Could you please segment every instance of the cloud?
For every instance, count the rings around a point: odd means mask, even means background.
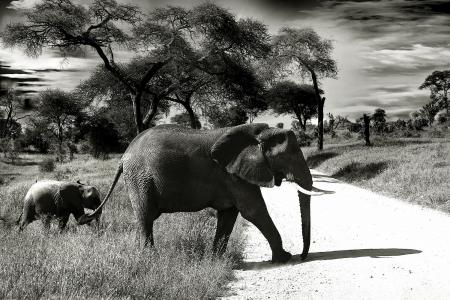
[[[29,9],[31,8],[39,2],[41,1],[39,0],[15,0],[11,1],[9,6],[8,7],[9,9],[20,10],[25,9]]]
[[[363,56],[369,64],[361,69],[370,75],[397,74],[415,74],[419,72],[427,72],[447,66],[450,61],[450,47],[431,47],[418,44],[416,44],[407,49],[385,49],[366,52]]]

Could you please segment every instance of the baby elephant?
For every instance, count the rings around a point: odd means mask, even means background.
[[[51,180],[45,180],[34,183],[31,187],[24,198],[24,205],[22,213],[18,220],[20,232],[30,223],[40,218],[47,230],[50,228],[50,222],[53,216],[59,220],[59,229],[63,230],[67,224],[70,214],[73,214],[77,221],[84,213],[84,208],[95,209],[101,204],[100,195],[97,189],[91,186],[82,184],[78,180],[76,183]],[[96,219],[98,225],[100,215]]]

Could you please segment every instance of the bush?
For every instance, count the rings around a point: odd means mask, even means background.
[[[39,164],[39,170],[42,172],[53,172],[55,169],[55,162],[53,159],[49,158],[45,159]]]
[[[347,139],[351,139],[353,137],[350,131],[347,131],[343,133],[342,136],[343,138]]]
[[[439,124],[442,124],[446,122],[448,118],[446,112],[447,111],[441,111],[437,113],[435,117],[435,121]]]
[[[360,132],[362,127],[360,123],[351,123],[350,125],[349,123],[348,130],[351,132],[358,133]]]
[[[31,119],[31,126],[26,128],[22,139],[23,147],[33,146],[37,150],[41,153],[48,153],[50,146],[50,139],[48,135],[47,128],[47,124],[46,123],[36,119]]]
[[[441,138],[445,136],[445,135],[442,131],[437,129],[438,128],[432,128],[434,129],[429,132],[429,136],[433,138]]]
[[[404,131],[403,132],[403,137],[407,137],[410,138],[408,137],[419,138],[421,136],[418,132],[414,132],[410,130],[406,130]]]
[[[93,157],[98,158],[108,158],[108,154],[116,150],[120,147],[118,131],[115,128],[114,124],[105,118],[99,118],[92,123],[88,135],[88,140],[90,147],[90,153]]]
[[[302,147],[309,146],[310,146],[312,142],[314,139],[315,138],[303,131],[294,131],[297,139],[298,144]]]

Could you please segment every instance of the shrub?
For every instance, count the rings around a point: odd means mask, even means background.
[[[351,139],[353,137],[350,131],[346,131],[342,134],[342,138],[343,137],[346,139]]]
[[[296,134],[297,141],[301,147],[308,146],[310,146],[312,142],[314,139],[312,136],[303,131],[295,131],[295,136]]]
[[[47,131],[46,124],[40,120],[33,119],[29,121],[31,122],[31,126],[26,128],[23,136],[22,141],[24,147],[32,146],[41,153],[48,153],[50,146],[50,139]]]
[[[437,113],[434,119],[435,119],[435,120],[438,124],[442,124],[446,122],[448,118],[446,114],[446,111],[441,111]]]
[[[405,130],[404,132],[403,130],[403,137],[410,137],[417,138],[421,136],[420,133],[409,130]]]
[[[441,138],[445,136],[444,133],[436,128],[432,128],[434,129],[429,132],[429,136],[433,138]]]
[[[351,123],[350,125],[349,123],[348,130],[351,132],[358,133],[360,132],[362,127],[360,123]]]
[[[115,128],[113,123],[109,122],[109,120],[105,118],[99,118],[92,123],[90,130],[88,134],[88,140],[90,147],[90,153],[93,157],[98,158],[102,158],[106,159],[111,152],[118,149],[120,144],[119,141],[119,136],[117,131]]]
[[[55,169],[55,161],[51,158],[45,158],[39,165],[39,170],[42,172],[53,172]]]

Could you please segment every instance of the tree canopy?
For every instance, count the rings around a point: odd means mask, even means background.
[[[306,122],[317,114],[317,104],[315,98],[315,92],[313,86],[304,84],[301,85],[291,81],[283,81],[276,84],[270,89],[268,91],[266,95],[266,99],[270,107],[278,114],[295,114],[296,117],[302,129],[306,131]]]
[[[273,44],[274,46],[273,55],[275,63],[285,68],[290,68],[294,67],[301,77],[310,77],[313,84],[318,111],[318,149],[323,150],[323,116],[324,118],[323,108],[325,99],[320,96],[319,80],[323,78],[336,78],[337,74],[337,68],[336,63],[331,56],[333,48],[331,40],[321,38],[313,29],[309,28],[300,29],[285,27],[280,30],[279,34],[274,37]]]
[[[427,88],[430,89],[431,95],[431,102],[438,105],[440,109],[446,109],[447,114],[449,114],[449,107],[448,92],[450,88],[450,70],[446,70],[442,71],[435,71],[431,74],[427,76],[425,80],[418,88],[423,89]]]
[[[119,4],[114,0],[92,0],[88,6],[74,4],[71,0],[43,0],[26,13],[26,21],[8,25],[3,35],[6,46],[23,46],[27,54],[33,56],[40,55],[44,47],[56,48],[65,53],[93,49],[101,59],[104,67],[124,88],[131,100],[136,127],[138,133],[149,126],[155,116],[162,100],[175,100],[174,93],[185,89],[183,85],[198,86],[198,76],[193,76],[193,68],[214,77],[223,85],[230,86],[239,86],[240,82],[227,73],[231,66],[242,66],[240,70],[249,69],[251,60],[265,55],[270,49],[266,27],[260,23],[249,19],[237,20],[235,16],[226,10],[211,3],[202,4],[189,9],[178,7],[157,8],[147,15],[142,14],[137,6]],[[114,51],[118,47],[127,47],[135,53],[134,58],[127,63],[115,61]],[[176,69],[176,77],[174,72],[162,72],[170,64]],[[146,110],[142,99],[147,97],[151,101]],[[238,90],[252,90],[246,86]]]

